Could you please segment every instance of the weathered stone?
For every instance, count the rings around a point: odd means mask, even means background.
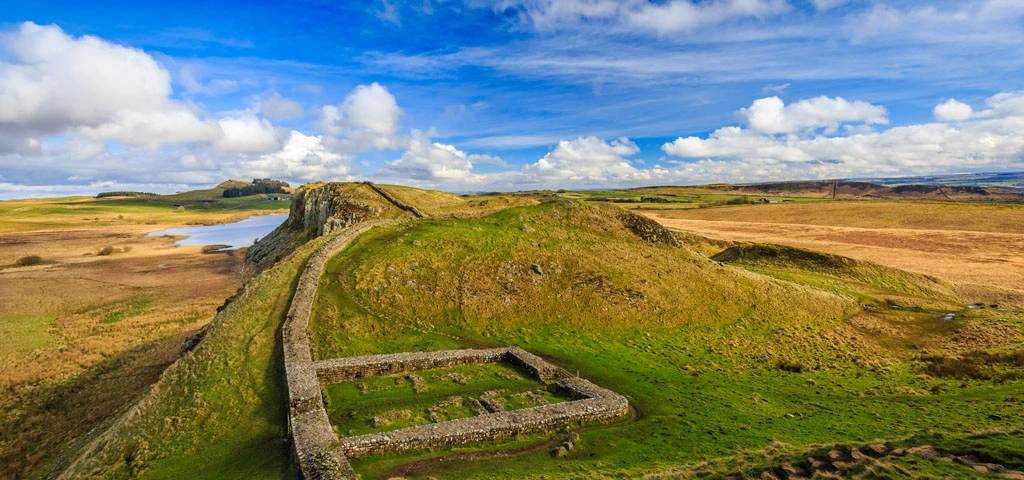
[[[801,468],[790,463],[786,462],[781,465],[782,470],[790,477],[799,476],[804,476],[806,473],[803,468]]]
[[[848,458],[846,454],[841,450],[837,448],[832,448],[829,453],[829,457],[832,461],[843,460]]]
[[[415,393],[422,393],[427,391],[428,389],[426,382],[419,376],[415,374],[410,374],[406,376],[413,384],[413,389]]]
[[[925,445],[909,448],[906,452],[918,456],[924,459],[929,459],[934,458],[940,456],[940,452],[932,446]]]
[[[888,452],[888,448],[883,444],[873,444],[866,448],[868,454],[876,457],[884,455]]]

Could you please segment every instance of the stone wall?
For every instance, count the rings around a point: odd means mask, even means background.
[[[308,325],[319,282],[328,260],[343,249],[358,235],[385,222],[366,222],[350,228],[331,240],[311,256],[299,280],[282,330],[285,367],[289,399],[289,428],[296,458],[305,479],[330,480],[356,478],[346,458],[337,456],[331,448],[336,439],[324,408],[320,387],[312,357],[308,332]]]
[[[425,218],[428,216],[414,206],[406,204],[403,202],[397,199],[384,189],[371,182],[367,181],[364,183],[390,202],[401,209],[409,212],[419,218]]]
[[[549,363],[537,356],[518,347],[510,347],[507,354],[507,361],[512,364],[524,370],[528,373],[543,381],[549,381],[558,378],[568,376],[568,372]]]
[[[497,348],[495,349],[459,350],[435,352],[413,352],[332,359],[316,362],[316,374],[322,384],[331,384],[369,377],[405,373],[418,370],[482,363],[497,363],[505,360],[509,352],[509,348]]]
[[[557,387],[573,397],[583,399],[525,409],[495,413],[392,431],[344,438],[339,441],[336,448],[337,455],[352,458],[381,453],[391,453],[509,438],[524,433],[551,431],[574,425],[617,418],[629,413],[629,402],[620,395],[597,386],[585,380],[573,378],[560,380]]]

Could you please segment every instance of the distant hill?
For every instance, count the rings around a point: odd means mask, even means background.
[[[1024,172],[995,172],[993,173],[975,173],[942,175],[884,178],[870,178],[861,180],[883,185],[906,185],[910,184],[929,185],[962,186],[995,187],[1014,190],[1024,192]]]
[[[1001,201],[1024,202],[1024,192],[1001,187],[996,187],[965,185],[917,184],[883,185],[864,181],[837,180],[839,181],[815,181],[781,182],[746,184],[717,184],[704,187],[730,194],[801,196],[842,199],[893,199],[955,201]]]

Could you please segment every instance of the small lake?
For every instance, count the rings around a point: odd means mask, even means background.
[[[150,233],[146,236],[188,236],[174,243],[178,246],[213,245],[228,245],[222,250],[231,250],[250,246],[254,244],[256,239],[264,237],[287,219],[288,213],[271,215],[255,216],[238,222],[226,224],[168,229]]]

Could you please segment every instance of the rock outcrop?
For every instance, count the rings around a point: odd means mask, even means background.
[[[361,223],[371,221],[413,219],[419,211],[409,205],[399,204],[381,194],[377,186],[361,183],[315,183],[303,185],[294,193],[288,219],[279,227],[248,249],[246,261],[260,269],[272,264],[298,246],[314,238],[331,234]]]

